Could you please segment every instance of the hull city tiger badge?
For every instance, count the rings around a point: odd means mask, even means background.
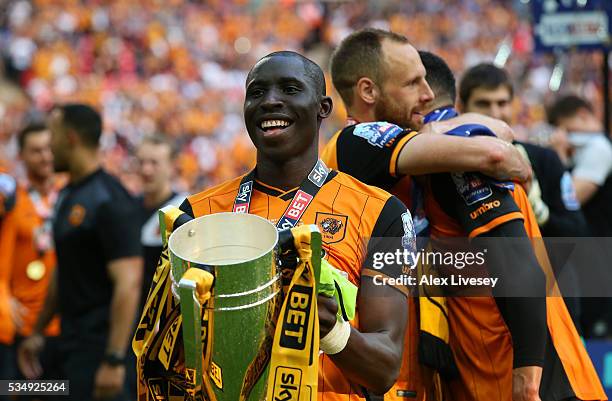
[[[86,212],[85,208],[81,205],[77,204],[72,207],[72,208],[69,214],[68,219],[69,224],[73,226],[74,227],[80,226],[84,220]]]
[[[319,228],[321,230],[322,240],[325,244],[330,244],[339,242],[343,240],[345,236],[348,218],[348,216],[336,214],[317,212],[316,215],[315,223]]]

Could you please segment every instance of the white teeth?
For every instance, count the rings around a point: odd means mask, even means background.
[[[280,120],[267,120],[261,123],[261,128],[269,128],[286,127],[290,125],[290,123],[286,121]]]

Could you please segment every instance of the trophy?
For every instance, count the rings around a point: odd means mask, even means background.
[[[188,220],[183,213],[182,224],[176,228],[180,210],[164,208],[160,212],[162,237],[168,249],[163,254],[132,345],[138,357],[139,385],[139,400],[254,401],[270,400],[290,395],[295,400],[316,400],[318,357],[318,320],[316,306],[316,284],[320,273],[321,251],[321,236],[315,224],[278,232],[273,223],[253,214],[219,213]]]

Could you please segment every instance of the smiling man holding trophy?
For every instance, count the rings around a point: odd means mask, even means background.
[[[277,52],[260,59],[247,76],[244,112],[246,127],[257,150],[257,165],[252,172],[187,198],[179,209],[165,209],[162,213],[162,235],[170,234],[132,346],[138,356],[139,400],[294,400],[366,400],[370,394],[384,394],[393,384],[399,372],[407,313],[407,287],[374,286],[373,276],[397,277],[402,274],[402,266],[386,266],[378,271],[371,267],[375,238],[397,247],[413,242],[412,220],[403,203],[384,191],[364,184],[347,175],[328,169],[318,158],[318,131],[322,120],[330,114],[333,102],[326,96],[323,71],[312,61],[294,52]],[[348,295],[350,288],[360,287],[356,299]]]

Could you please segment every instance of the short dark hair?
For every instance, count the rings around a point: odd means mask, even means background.
[[[376,84],[380,84],[384,79],[385,72],[383,63],[382,42],[385,39],[400,43],[410,43],[405,36],[392,32],[379,29],[367,28],[355,32],[343,39],[331,56],[330,66],[333,84],[346,105],[350,106],[352,102],[352,89],[361,77],[367,77],[373,80]]]
[[[149,135],[144,136],[141,141],[139,146],[146,144],[159,145],[163,145],[168,147],[170,151],[170,157],[173,161],[177,155],[177,148],[174,142],[166,135],[157,132]]]
[[[459,84],[459,95],[460,99],[463,104],[467,103],[474,90],[480,88],[491,89],[495,89],[501,86],[505,86],[509,91],[511,99],[513,96],[513,86],[507,71],[498,67],[491,63],[481,63],[467,70],[464,74]]]
[[[19,151],[21,151],[24,149],[27,138],[29,135],[43,131],[47,129],[46,125],[44,123],[36,122],[34,123],[30,123],[20,130],[17,135]]]
[[[262,60],[273,57],[279,57],[298,58],[302,63],[306,73],[315,86],[318,95],[322,96],[326,96],[326,83],[324,74],[320,66],[313,61],[301,54],[293,51],[278,51],[269,54],[261,58],[256,64],[256,65]],[[254,66],[249,72],[247,76],[246,82],[250,81]]]
[[[98,148],[102,130],[102,119],[100,115],[95,109],[88,105],[84,104],[74,104],[66,104],[55,106],[54,109],[62,110],[62,120],[63,124],[72,129],[77,133],[85,145],[94,148]]]
[[[549,123],[554,126],[558,125],[561,119],[565,117],[572,117],[580,110],[586,110],[594,114],[593,106],[586,100],[576,95],[570,94],[562,97],[553,102],[547,109],[547,118]]]
[[[426,79],[436,97],[448,97],[451,103],[455,104],[456,96],[456,83],[454,75],[447,63],[440,57],[433,53],[426,51],[418,51],[426,71]]]

